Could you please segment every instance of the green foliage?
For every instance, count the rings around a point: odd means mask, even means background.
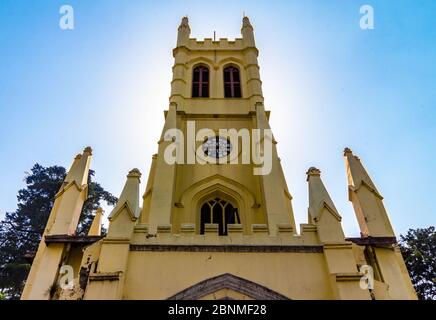
[[[66,169],[60,166],[44,167],[36,163],[25,178],[26,187],[18,191],[18,201],[17,210],[13,212],[7,212],[4,219],[0,224],[0,291],[5,296],[11,299],[19,299],[31,265],[25,256],[36,252],[39,243],[53,205],[55,196],[61,187],[66,174]],[[90,169],[88,184],[88,198],[84,204],[78,228],[78,234],[85,234],[92,222],[94,212],[103,201],[110,205],[114,205],[118,199],[106,191],[97,183],[93,181],[94,172]]]
[[[400,237],[400,247],[413,284],[420,300],[436,300],[436,237],[435,226],[423,229],[410,229],[406,235]]]

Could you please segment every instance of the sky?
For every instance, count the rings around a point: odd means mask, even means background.
[[[270,122],[293,201],[296,224],[307,223],[308,194],[305,171],[313,165],[321,169],[323,180],[342,218],[346,236],[359,236],[359,231],[352,207],[348,200],[343,148],[349,147],[359,156],[382,195],[396,233],[404,233],[410,228],[427,227],[436,223],[436,167],[436,0],[359,1],[324,0],[274,1],[217,1],[71,0],[0,0],[0,220],[7,211],[16,210],[18,190],[24,187],[24,177],[34,164],[70,166],[74,156],[89,145],[94,149],[92,167],[96,172],[96,179],[107,190],[119,197],[129,169],[139,168],[143,175],[140,193],[144,191],[152,156],[156,151],[168,104],[173,59],[172,54],[181,17],[188,14],[193,38],[214,37],[239,38],[243,13],[249,16],[255,32],[266,109],[271,111]],[[74,30],[61,30],[59,8],[66,3],[74,8]],[[374,30],[362,30],[359,25],[361,5],[370,4],[374,10]]]

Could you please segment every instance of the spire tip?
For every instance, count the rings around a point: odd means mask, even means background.
[[[245,11],[244,13],[243,20],[243,26],[246,27],[251,26],[250,20],[249,20],[248,16],[245,15]]]
[[[351,149],[347,147],[344,149],[344,155],[345,157],[348,153],[349,154],[353,155],[353,153]]]
[[[182,17],[181,25],[189,25],[189,20],[188,15],[186,15]]]
[[[85,153],[89,153],[87,154],[92,155],[92,151],[93,151],[91,147],[89,146],[85,148],[83,152]]]
[[[129,172],[128,176],[126,177],[134,177],[141,178],[142,175],[140,171],[138,170],[140,169],[135,168],[130,171]]]
[[[317,169],[319,168],[314,167],[310,167],[306,173],[307,177],[307,181],[308,180],[310,176],[320,176],[321,174],[321,170]]]

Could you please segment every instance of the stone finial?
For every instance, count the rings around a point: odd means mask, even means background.
[[[189,25],[189,21],[187,16],[183,17],[180,25],[178,29],[177,43],[177,47],[183,46],[187,46],[189,42],[190,33],[191,31]]]
[[[344,156],[346,156],[348,154],[353,154],[352,150],[350,148],[346,147],[345,149],[344,147]]]
[[[185,17],[182,17],[181,23],[179,27],[179,29],[182,28],[190,28],[189,25],[189,21],[188,16],[183,16]]]
[[[83,152],[84,153],[89,153],[87,154],[92,155],[93,150],[91,150],[93,149],[89,146],[85,148]]]
[[[360,158],[356,155],[354,155],[352,150],[351,149],[347,147],[347,148],[344,149],[344,156],[347,157],[348,155],[353,156],[356,160],[360,161]]]
[[[320,176],[321,172],[320,170],[315,167],[310,167],[306,173],[307,177],[307,182],[309,178],[311,176]]]
[[[243,20],[243,27],[252,27],[252,26],[248,17],[244,15]]]
[[[127,176],[129,178],[138,178],[140,179],[142,175],[140,171],[138,170],[140,169],[135,168],[130,171],[129,172]]]
[[[83,154],[76,155],[64,181],[64,186],[71,182],[76,181],[77,185],[81,187],[86,184],[87,184],[88,178],[89,169],[92,156],[92,149],[89,147],[84,149]]]
[[[244,16],[243,19],[241,31],[242,36],[244,43],[245,46],[250,47],[255,47],[254,30],[252,26],[248,17]]]

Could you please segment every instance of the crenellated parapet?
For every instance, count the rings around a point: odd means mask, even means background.
[[[195,223],[182,223],[177,229],[179,232],[173,232],[174,228],[171,224],[157,225],[157,233],[150,230],[147,224],[139,224],[135,226],[133,235],[130,242],[133,245],[143,245],[160,244],[164,245],[177,244],[189,245],[187,244],[206,245],[223,245],[227,244],[240,245],[258,244],[273,245],[306,246],[318,246],[322,251],[322,244],[316,236],[317,230],[316,226],[311,224],[303,224],[300,226],[301,232],[297,235],[291,224],[278,224],[276,227],[277,231],[277,235],[270,235],[267,224],[253,224],[249,225],[251,232],[245,234],[243,224],[229,224],[227,227],[228,233],[224,236],[219,236],[219,231],[218,224],[206,224],[204,230],[204,234],[198,234]]]
[[[191,28],[190,30],[189,21],[187,17],[183,17],[178,30],[178,36],[177,45],[172,54],[176,56],[180,49],[187,49],[191,51],[209,51],[213,50],[228,51],[235,50],[240,51],[246,49],[252,49],[257,52],[255,45],[253,28],[247,16],[243,18],[243,24],[241,30],[242,37],[231,40],[227,38],[220,38],[217,40],[210,38],[205,38],[201,40],[196,38],[190,38]]]
[[[228,38],[221,38],[215,41],[211,38],[206,38],[202,40],[199,40],[195,38],[190,38],[186,48],[193,51],[199,51],[206,50],[204,51],[217,50],[225,51],[232,50],[237,50],[239,51],[245,49],[244,43],[242,38],[237,38],[233,40],[229,40]]]

